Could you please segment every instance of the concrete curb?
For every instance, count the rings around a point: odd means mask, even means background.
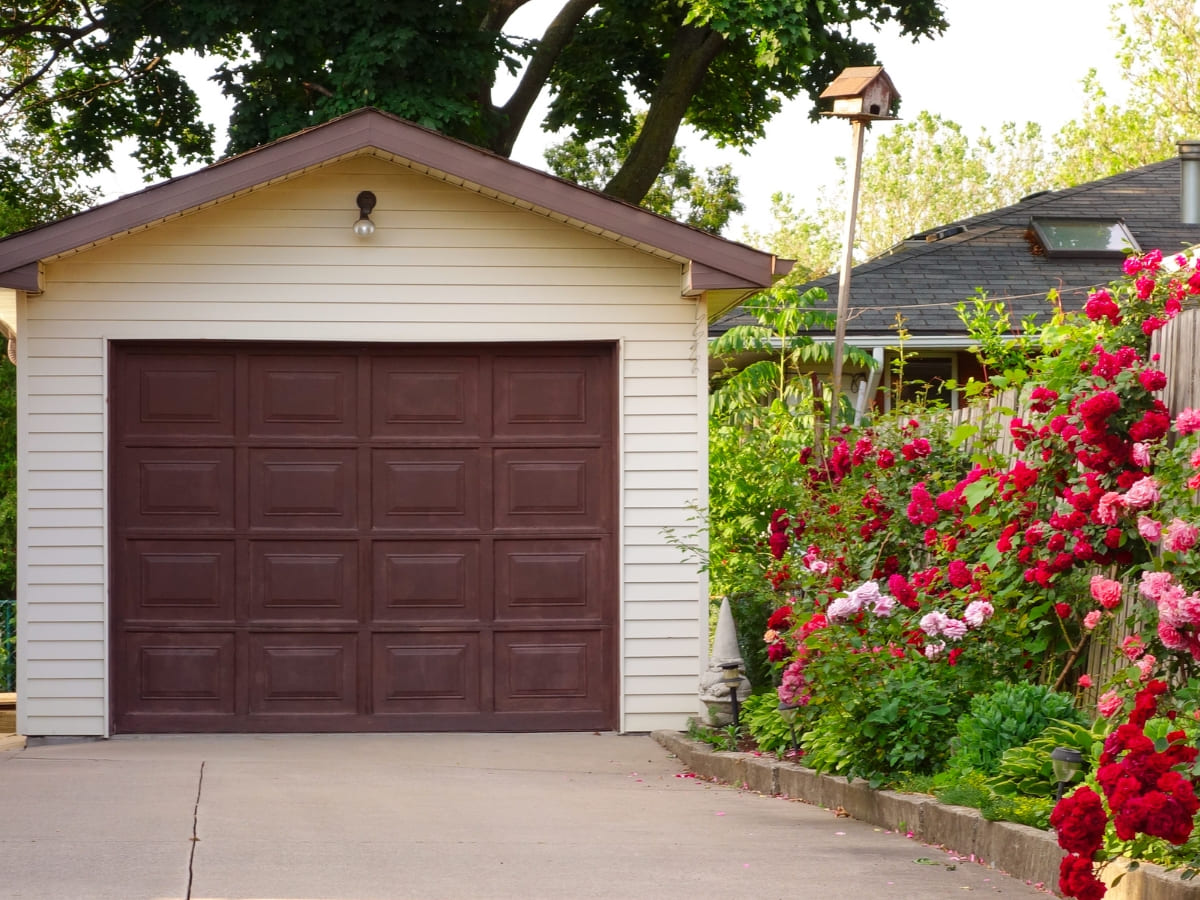
[[[847,782],[846,778],[822,775],[791,762],[747,754],[715,751],[712,746],[672,731],[655,731],[650,735],[688,769],[701,776],[765,794],[780,795],[830,809],[842,809],[853,818],[891,830],[912,832],[914,839],[946,848],[1033,884],[1042,884],[1057,892],[1058,869],[1063,854],[1053,834],[1027,826],[984,819],[978,810],[944,805],[930,797],[870,789],[865,782]],[[1107,891],[1106,900],[1199,900],[1200,885],[1180,880],[1179,876],[1147,863],[1130,872],[1120,860],[1106,867],[1102,875],[1107,884],[1124,872],[1121,882]]]

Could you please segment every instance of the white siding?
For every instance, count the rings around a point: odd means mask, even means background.
[[[450,342],[599,340],[620,342],[619,377],[621,480],[621,726],[624,731],[681,726],[697,707],[697,665],[702,653],[706,586],[694,563],[664,544],[662,527],[691,528],[704,481],[704,303],[680,296],[681,266],[369,156],[362,155],[46,263],[46,291],[21,305],[21,615],[20,730],[30,735],[107,733],[107,652],[107,341],[117,339],[181,339]],[[364,241],[351,232],[358,190],[376,193],[375,234]]]

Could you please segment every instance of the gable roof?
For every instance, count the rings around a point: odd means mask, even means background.
[[[1027,235],[1032,217],[1122,218],[1143,251],[1158,248],[1168,256],[1200,241],[1200,225],[1180,224],[1180,160],[1175,158],[1067,189],[1038,193],[1010,206],[957,221],[911,237],[883,255],[852,268],[847,335],[867,346],[896,343],[896,315],[904,316],[904,328],[921,344],[932,347],[942,338],[946,346],[965,343],[967,333],[954,308],[983,289],[992,301],[1003,301],[1011,312],[1014,326],[1030,314],[1045,316],[1051,310],[1045,298],[1051,289],[1058,290],[1065,308],[1081,309],[1090,291],[1121,276],[1120,258],[1103,259],[1037,255]],[[754,324],[754,318],[740,309],[729,313],[710,327],[710,338],[740,324]],[[828,291],[830,308],[835,307],[839,281],[836,273],[800,286],[802,291],[817,285]]]
[[[308,169],[362,153],[376,154],[453,184],[639,248],[690,264],[688,291],[735,291],[729,306],[790,270],[791,262],[677,222],[371,108],[365,108],[69,217],[0,239],[0,287],[38,291],[40,262],[300,173]]]

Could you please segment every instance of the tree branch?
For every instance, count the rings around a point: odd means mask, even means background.
[[[505,105],[497,109],[503,123],[490,149],[505,157],[511,155],[517,137],[524,126],[529,113],[560,55],[572,38],[575,27],[595,4],[595,0],[569,0],[549,25],[526,66],[516,90]]]
[[[710,65],[726,45],[726,37],[706,26],[698,27],[684,24],[677,32],[663,76],[653,95],[645,122],[624,163],[603,191],[608,194],[631,203],[639,203],[650,189],[667,160],[684,116]]]
[[[487,12],[480,26],[481,30],[490,31],[498,31],[502,29],[516,10],[525,5],[530,0],[490,0]]]

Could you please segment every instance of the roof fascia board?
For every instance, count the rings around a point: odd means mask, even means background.
[[[725,272],[728,287],[769,285],[780,264],[771,254],[700,231],[428,130],[374,109],[357,111],[200,170],[0,242],[0,274],[136,228],[358,151],[375,148],[451,176],[486,186],[507,197],[549,210],[691,260],[702,260],[714,283]]]
[[[39,260],[4,271],[0,271],[0,287],[13,289],[31,293],[40,293],[43,289],[43,267]]]

